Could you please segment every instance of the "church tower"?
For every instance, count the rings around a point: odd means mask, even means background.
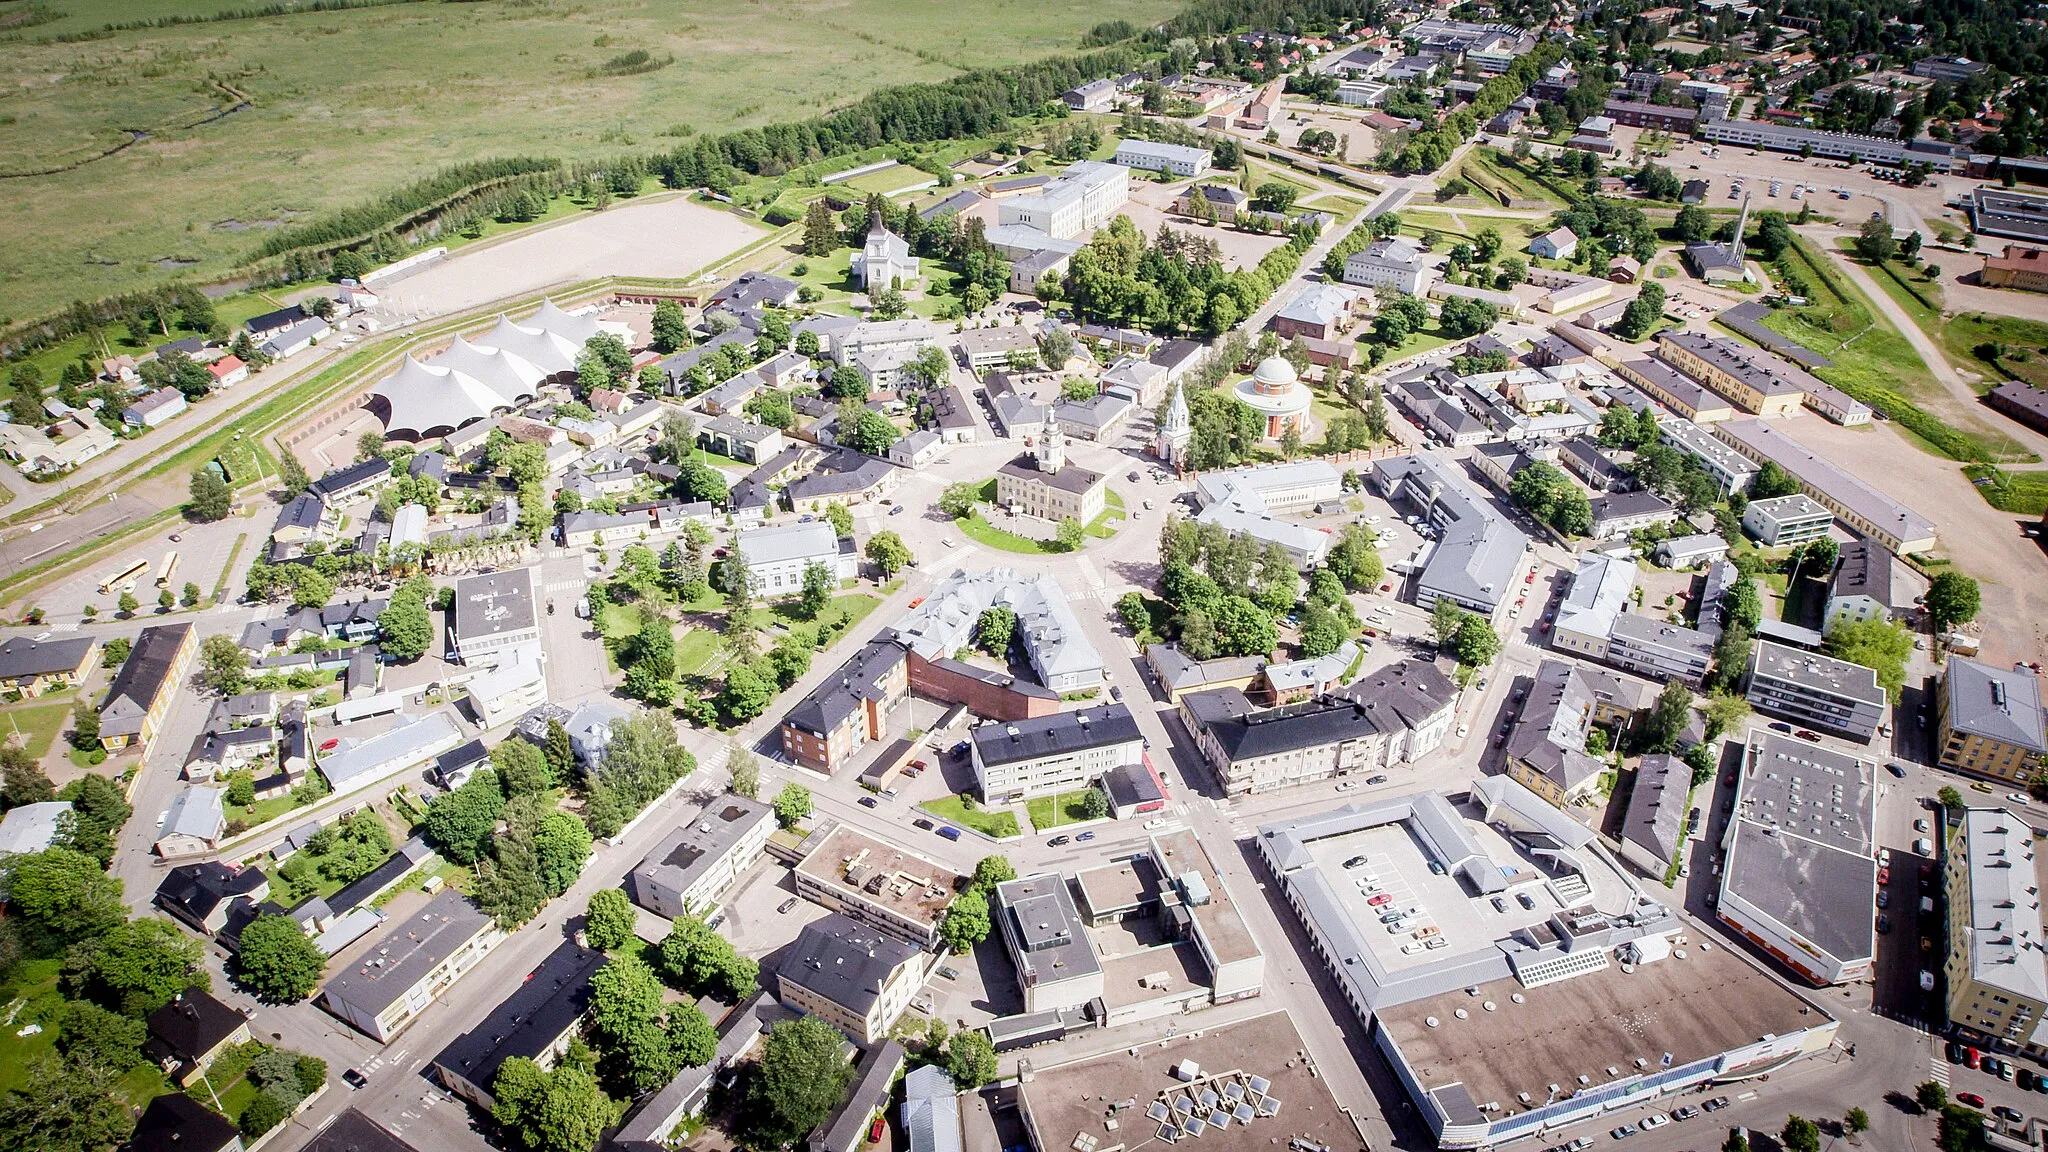
[[[1044,431],[1035,449],[1036,465],[1038,471],[1049,474],[1057,474],[1066,466],[1065,439],[1056,418],[1048,414]]]
[[[1155,455],[1176,471],[1184,466],[1191,437],[1191,417],[1180,386],[1176,382],[1167,412],[1156,432]]]

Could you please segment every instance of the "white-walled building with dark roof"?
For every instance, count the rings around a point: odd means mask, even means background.
[[[864,1045],[884,1038],[924,984],[933,963],[932,955],[902,940],[835,912],[805,925],[775,975],[776,995],[785,1005],[822,1018]]]
[[[1128,707],[1116,702],[1105,707],[1055,713],[1049,716],[981,725],[969,731],[970,755],[983,802],[1000,805],[1081,788],[1119,766],[1142,762],[1145,742]]]
[[[1408,504],[1440,531],[1415,577],[1415,604],[1427,610],[1444,597],[1495,622],[1518,582],[1529,545],[1528,538],[1435,456],[1412,455],[1375,461],[1371,469],[1374,483],[1389,501]]]
[[[711,917],[725,889],[760,855],[777,823],[769,805],[730,793],[718,798],[670,831],[625,878],[625,892],[642,908],[671,920],[691,915]]]

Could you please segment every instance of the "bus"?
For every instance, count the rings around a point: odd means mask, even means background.
[[[103,580],[98,590],[101,595],[106,595],[142,577],[148,571],[150,564],[146,559],[137,561],[130,566]]]
[[[180,557],[178,551],[174,549],[168,552],[163,563],[163,568],[157,579],[156,583],[159,588],[170,588],[177,572]]]

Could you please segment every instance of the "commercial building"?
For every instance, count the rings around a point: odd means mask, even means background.
[[[1606,661],[1616,667],[1657,680],[1678,680],[1697,690],[1713,657],[1714,638],[1694,629],[1657,620],[1645,615],[1624,612],[1616,617],[1610,636]]]
[[[1833,513],[1803,492],[1790,495],[1753,501],[1746,506],[1741,524],[1747,533],[1766,547],[1790,547],[1827,536],[1833,524]]]
[[[786,1006],[821,1017],[864,1046],[885,1036],[926,981],[934,958],[922,948],[836,912],[806,924],[776,973],[776,995]]]
[[[145,758],[198,646],[196,628],[190,623],[146,627],[137,635],[129,655],[116,674],[99,709],[100,745],[109,752],[138,747]]]
[[[733,547],[746,562],[750,587],[770,597],[790,596],[802,591],[806,571],[812,564],[823,566],[830,574],[835,593],[841,581],[855,579],[859,574],[859,555],[853,539],[840,537],[828,519],[807,524],[799,523],[754,528],[736,535]]]
[[[726,793],[671,830],[625,878],[624,889],[633,902],[654,914],[673,920],[689,915],[711,918],[725,889],[760,855],[777,823],[771,807],[756,800]]]
[[[2041,1027],[2048,1004],[2048,963],[2041,945],[2044,927],[2038,896],[2040,877],[2034,845],[2038,831],[2004,807],[1965,808],[1951,830],[1942,860],[1944,905],[1947,911],[1946,1006],[1948,1020],[1965,1031],[1958,1037],[1983,1048],[2039,1054],[2048,1040]]]
[[[1603,114],[1619,125],[1650,129],[1687,136],[1691,135],[1700,114],[1696,108],[1653,104],[1609,98],[1604,105]]]
[[[592,976],[607,962],[604,954],[569,940],[562,942],[474,1027],[453,1041],[432,1059],[433,1075],[444,1088],[486,1112],[495,1106],[493,1087],[504,1062],[514,1058],[533,1060],[543,1071],[552,1069],[579,1031],[589,1006]]]
[[[1179,177],[1200,177],[1210,169],[1214,155],[1210,150],[1190,146],[1124,138],[1119,142],[1114,158],[1115,163],[1122,166],[1167,173]]]
[[[1606,660],[1610,638],[1616,619],[1628,610],[1639,571],[1633,560],[1590,551],[1580,556],[1549,637],[1554,647],[1595,660]]]
[[[1162,879],[1162,911],[1173,937],[1193,942],[1209,975],[1211,1000],[1218,1004],[1260,996],[1265,972],[1264,956],[1208,854],[1191,830],[1170,826],[1148,836],[1149,857]]]
[[[1747,699],[1758,711],[1867,742],[1884,721],[1889,701],[1873,670],[1815,652],[1807,652],[1759,639],[1749,659]]]
[[[1709,118],[1699,124],[1697,134],[1712,143],[1791,153],[1803,153],[1828,159],[1896,166],[1904,164],[1909,157],[1909,144],[1893,138],[1819,130],[1758,120],[1735,120]],[[1947,171],[1951,162],[1930,151],[1924,157],[1942,171]]]
[[[1438,531],[1415,578],[1415,604],[1430,609],[1438,599],[1447,598],[1497,624],[1504,606],[1509,602],[1528,549],[1528,538],[1475,493],[1439,457],[1414,455],[1374,461],[1372,480],[1389,502],[1407,503]]]
[[[1083,1006],[1104,996],[1104,972],[1064,878],[1055,872],[1011,880],[996,887],[991,910],[1017,974],[1027,1014]]]
[[[1485,1149],[1515,1141],[1554,1143],[1565,1127],[1724,1077],[1765,1070],[1795,1055],[1825,1050],[1836,1023],[1727,949],[1673,948],[1683,922],[1659,904],[1634,898],[1632,885],[1604,856],[1588,851],[1595,834],[1503,777],[1489,777],[1474,788],[1473,811],[1431,791],[1361,802],[1259,828],[1255,843],[1326,971],[1443,1149]],[[1365,885],[1384,885],[1413,903],[1388,930]],[[1674,1013],[1662,1007],[1700,996],[1728,1006],[1713,1013]]]
[[[908,691],[907,646],[888,632],[869,641],[832,675],[786,713],[780,726],[783,753],[794,763],[829,775],[844,766],[855,753],[887,733],[891,713],[906,700]]]
[[[2025,784],[2039,774],[2042,758],[2048,755],[2048,732],[2044,732],[2044,715],[2040,700],[2038,677],[2028,670],[1999,668],[1961,657],[1950,656],[1938,697],[1937,735],[1938,763],[1949,770]]]
[[[32,699],[52,691],[78,687],[94,666],[100,651],[99,641],[93,636],[40,640],[18,635],[0,643],[0,691]]]
[[[1758,463],[1774,462],[1799,484],[1802,491],[1835,513],[1850,529],[1875,540],[1899,555],[1923,551],[1935,547],[1935,525],[1918,513],[1879,492],[1803,446],[1770,423],[1753,419],[1730,420],[1717,426],[1716,434],[1747,458]]]
[[[1128,707],[1118,704],[1057,713],[1041,718],[983,724],[969,731],[969,752],[983,803],[1005,804],[1083,787],[1121,765],[1140,763],[1144,757],[1144,740]]]
[[[795,890],[807,899],[924,949],[937,939],[937,925],[957,892],[965,888],[969,879],[908,850],[843,825],[830,832],[794,869]]]
[[[2048,240],[2048,195],[1980,184],[1972,193],[1971,212],[1973,227],[1980,233],[2037,242]]]
[[[1278,518],[1339,499],[1342,490],[1340,474],[1325,461],[1308,461],[1262,465],[1203,474],[1196,479],[1195,497],[1200,507],[1195,521],[1219,526],[1233,535],[1249,537],[1261,544],[1278,543],[1304,569],[1322,561],[1333,539],[1328,531]]]
[[[1187,693],[1180,698],[1180,716],[1205,761],[1230,795],[1264,792],[1336,776],[1370,772],[1414,760],[1439,747],[1452,722],[1457,688],[1441,670],[1427,661],[1402,661],[1373,671],[1348,688],[1303,701],[1261,710],[1235,686]]]
[[[1070,166],[1057,178],[1047,182],[1035,192],[1005,197],[998,202],[997,228],[991,230],[991,244],[1010,249],[1006,254],[1015,259],[1030,251],[1054,250],[1055,242],[1066,241],[1105,226],[1129,197],[1129,168],[1109,163],[1085,161]],[[1057,247],[1070,252],[1080,246],[1076,244]]]
[[[350,968],[330,979],[322,990],[321,1005],[339,1018],[380,1043],[386,1043],[506,938],[495,922],[455,889],[444,889],[420,911],[397,923],[391,932]]]
[[[463,577],[455,583],[452,648],[457,660],[464,664],[494,664],[509,648],[540,643],[540,626],[533,568],[522,568]]]
[[[1724,865],[1716,909],[1723,922],[1806,980],[1822,986],[1861,980],[1870,973],[1874,952],[1874,906],[1877,867],[1872,840],[1876,797],[1871,763],[1764,729],[1752,729],[1739,772],[1736,809],[1723,834]]]
[[[343,794],[365,789],[407,770],[420,767],[437,756],[463,744],[463,732],[445,711],[435,711],[407,719],[403,717],[382,733],[361,739],[343,737],[337,747],[318,755],[317,767],[334,792]]]

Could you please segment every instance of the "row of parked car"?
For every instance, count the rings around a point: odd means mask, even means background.
[[[1621,1140],[1637,1133],[1651,1131],[1675,1122],[1687,1121],[1708,1112],[1714,1112],[1729,1105],[1729,1098],[1722,1096],[1703,1101],[1699,1106],[1686,1105],[1676,1108],[1668,1115],[1662,1112],[1656,1112],[1633,1124],[1624,1124],[1611,1130],[1609,1134],[1614,1140]],[[1577,1148],[1585,1145],[1575,1144],[1567,1147]]]

